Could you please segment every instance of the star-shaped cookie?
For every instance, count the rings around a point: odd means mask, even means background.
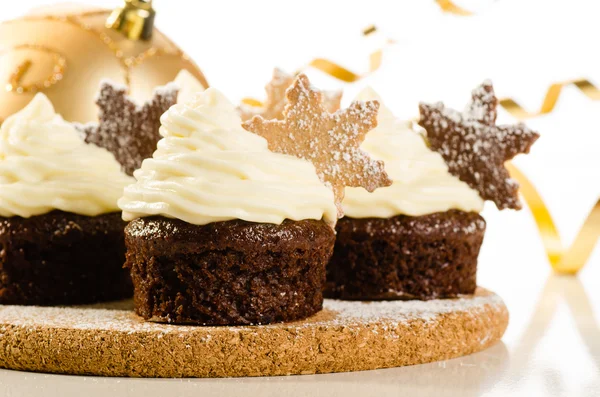
[[[151,99],[144,104],[140,106],[133,102],[127,95],[127,87],[114,85],[104,80],[101,84],[99,95],[96,102],[99,108],[99,122],[87,124],[78,127],[84,134],[86,142],[95,144],[106,149],[112,153],[128,175],[132,175],[134,170],[138,169],[144,159],[151,157],[160,138],[159,132],[161,115],[176,103],[178,91],[176,85],[170,84],[156,89]]]
[[[306,75],[300,74],[286,93],[287,103],[283,112],[283,120],[266,120],[259,115],[243,124],[244,128],[265,138],[268,142],[270,150],[295,156],[312,162],[321,180],[333,188],[339,215],[343,215],[341,207],[345,187],[363,187],[370,192],[377,188],[391,185],[391,181],[385,171],[383,162],[371,159],[368,154],[359,148],[368,131],[376,127],[379,105],[378,101],[354,102],[347,108],[330,114],[323,105],[322,93],[311,87]]]
[[[432,149],[440,153],[446,162],[451,173],[477,191],[483,199],[493,201],[499,209],[521,209],[521,204],[518,197],[519,184],[510,177],[504,163],[519,154],[528,152],[535,141],[539,138],[539,134],[521,123],[514,125],[496,125],[497,107],[498,102],[491,81],[486,81],[473,91],[471,101],[462,113],[445,107],[442,103],[430,104],[420,103],[420,119],[419,124],[426,130],[428,141]]]
[[[272,80],[265,86],[267,96],[263,106],[253,106],[242,104],[239,108],[240,114],[243,121],[249,120],[256,115],[260,115],[267,120],[274,119],[283,119],[283,113],[286,102],[286,90],[294,83],[294,77],[280,69],[276,68],[273,72]],[[323,91],[323,104],[328,112],[333,113],[340,109],[340,105],[342,97],[342,91]]]

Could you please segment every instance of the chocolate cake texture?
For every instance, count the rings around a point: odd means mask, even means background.
[[[0,218],[0,304],[33,305],[60,305],[81,304],[122,299],[132,296],[131,278],[123,267],[125,257],[124,236],[123,230],[126,223],[121,220],[121,214],[116,212],[93,217],[58,211],[53,211],[47,214],[26,218],[18,217]]]
[[[332,253],[335,239],[334,230],[323,221],[311,220],[294,221],[286,220],[280,225],[233,220],[202,225],[193,225],[180,220],[156,216],[133,220],[125,230],[127,252],[126,266],[130,269],[134,287],[134,304],[136,313],[147,320],[180,324],[229,325],[264,324],[298,320],[312,315],[322,309],[326,267]]]
[[[337,225],[337,238],[333,255],[327,270],[327,282],[326,297],[351,300],[397,300],[450,298],[465,294],[473,294],[476,288],[477,259],[485,231],[485,221],[479,214],[454,210],[415,217],[401,215],[390,218],[341,218]]]

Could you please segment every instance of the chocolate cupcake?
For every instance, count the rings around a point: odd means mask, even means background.
[[[129,175],[141,165],[143,159],[151,155],[158,139],[159,117],[178,97],[174,86],[159,87],[148,102],[140,106],[127,97],[125,88],[103,81],[97,101],[100,111],[99,123],[80,125],[66,122],[56,113],[47,97],[39,93],[26,108],[5,120],[0,129],[0,242],[3,249],[0,255],[0,304],[62,305],[90,303],[128,298],[133,294],[129,273],[123,266],[125,259],[124,227],[117,201],[121,196],[124,187],[135,180]]]
[[[214,89],[207,89],[188,104],[174,106],[163,116],[161,132],[163,136],[154,155],[134,174],[138,182],[126,188],[124,196],[119,202],[125,220],[132,221],[125,230],[127,251],[126,262],[134,283],[135,312],[144,318],[165,322],[221,325],[230,324],[263,324],[276,321],[288,321],[308,316],[321,309],[326,264],[331,255],[335,238],[333,229],[324,222],[332,222],[336,216],[333,193],[320,182],[311,164],[299,159],[270,152],[264,139],[244,130],[235,108],[224,96]],[[318,248],[308,243],[309,239],[320,241]]]
[[[107,150],[85,143],[76,128],[56,114],[50,101],[42,94],[38,94],[24,109],[5,120],[0,129],[0,243],[2,247],[0,258],[0,303],[45,305],[76,304],[124,298],[131,294],[131,282],[122,268],[124,257],[123,231],[124,223],[119,217],[117,202],[124,187],[133,180],[121,170],[121,166]]]
[[[485,200],[492,200],[501,208],[518,208],[517,183],[510,178],[502,164],[519,153],[526,153],[539,135],[523,126],[495,126],[495,108],[497,102],[490,82],[473,91],[473,98],[464,114],[436,105],[421,105],[422,116],[420,124],[425,128],[425,135],[413,128],[411,123],[397,120],[387,108],[380,109],[377,128],[365,139],[363,148],[374,157],[385,161],[387,170],[394,182],[391,186],[369,193],[360,189],[348,188],[343,204],[346,217],[337,223],[338,235],[333,255],[327,271],[327,297],[353,300],[436,299],[474,293],[476,286],[477,257],[483,241],[486,223],[480,215]],[[360,98],[379,99],[371,89],[365,89]]]
[[[485,231],[485,221],[478,213],[453,210],[418,216],[397,215],[390,218],[342,218],[337,225],[337,237],[334,254],[327,271],[327,296],[347,300],[407,300],[414,299],[425,300],[448,297],[455,297],[462,294],[472,294],[476,288],[477,259]]]
[[[28,217],[13,216],[0,218],[0,245],[4,248],[0,260],[0,304],[61,305],[91,303],[121,299],[131,297],[132,287],[129,275],[122,267],[124,260],[124,223],[119,212],[112,212],[95,216],[82,215],[70,212],[55,210],[45,214]]]
[[[147,320],[173,323],[212,325],[258,324],[303,319],[322,309],[326,266],[332,253],[335,240],[333,226],[337,218],[334,194],[319,178],[317,167],[309,161],[268,149],[275,139],[289,139],[293,132],[271,134],[266,139],[260,136],[264,120],[258,117],[242,128],[241,120],[234,106],[217,90],[210,88],[188,103],[174,106],[162,116],[161,139],[152,159],[147,159],[135,174],[137,183],[126,188],[124,196],[119,202],[125,220],[130,221],[126,229],[126,266],[131,270],[136,313]],[[288,91],[289,95],[308,89],[305,75]],[[292,98],[287,110],[299,108],[296,98]],[[297,116],[307,121],[313,114],[303,113]],[[375,122],[376,108],[371,118]],[[332,118],[324,111],[323,117]],[[295,124],[309,126],[308,122]]]
[[[133,220],[127,228],[128,261],[135,286],[135,311],[144,318],[167,322],[222,325],[233,324],[262,324],[295,320],[307,317],[321,310],[323,301],[322,292],[325,275],[325,268],[332,251],[335,237],[332,228],[321,220],[284,220],[280,225],[233,220],[199,225],[193,225],[180,220],[161,217],[150,217]]]

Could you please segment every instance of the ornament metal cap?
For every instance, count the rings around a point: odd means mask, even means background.
[[[151,38],[154,24],[155,12],[152,6],[152,0],[124,0],[123,5],[112,12],[106,22],[106,27],[113,29],[122,33],[130,40],[148,40]]]

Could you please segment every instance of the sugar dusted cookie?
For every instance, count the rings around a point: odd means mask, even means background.
[[[486,81],[473,91],[471,101],[462,113],[445,107],[443,103],[429,104],[421,103],[419,107],[421,116],[419,123],[425,130],[431,147],[442,155],[452,173],[478,191],[483,199],[493,201],[499,209],[521,209],[521,204],[518,197],[519,184],[511,178],[503,163],[522,153],[528,153],[532,145],[539,138],[539,134],[522,123],[514,125],[496,125],[496,115],[497,102],[491,81]]]
[[[97,101],[99,109],[99,123],[90,123],[80,127],[85,135],[86,142],[102,147],[113,153],[128,175],[133,175],[133,171],[140,167],[143,160],[150,157],[156,149],[156,144],[160,138],[159,131],[161,115],[170,107],[176,103],[177,97],[177,87],[174,83],[156,89],[152,98],[142,105],[137,104],[127,96],[127,88],[104,81],[101,85]]]
[[[384,169],[383,162],[371,159],[360,147],[367,133],[377,126],[377,112],[380,104],[376,101],[354,102],[349,107],[331,114],[324,108],[322,93],[311,87],[307,77],[301,73],[287,92],[288,105],[284,108],[284,120],[266,120],[258,115],[244,124],[244,128],[267,139],[270,149],[276,152],[293,155],[312,162],[321,180],[333,189],[341,217],[343,213],[341,207],[345,186],[360,187],[372,191],[379,187],[387,186],[391,183]]]

